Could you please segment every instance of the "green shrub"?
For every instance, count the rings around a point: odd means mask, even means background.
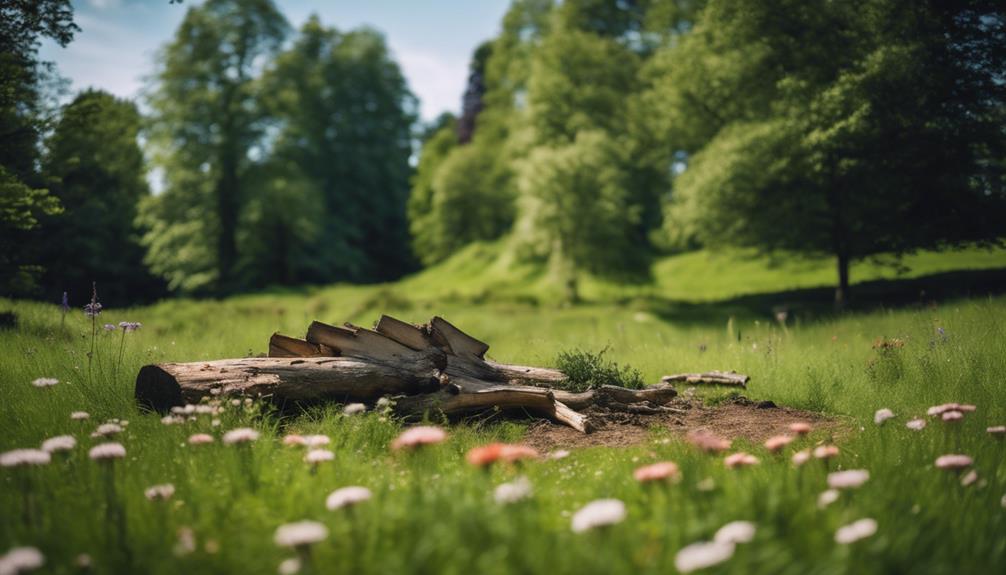
[[[613,385],[633,389],[641,389],[644,385],[644,380],[640,371],[628,365],[622,366],[613,361],[606,360],[602,357],[607,350],[606,348],[597,353],[582,350],[562,351],[558,354],[555,362],[558,369],[562,371],[567,377],[566,381],[557,387],[571,391],[580,392],[595,388],[602,385]]]

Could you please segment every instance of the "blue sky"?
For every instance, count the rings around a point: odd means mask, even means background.
[[[295,29],[312,13],[317,12],[325,25],[348,30],[365,24],[383,32],[413,91],[420,98],[422,119],[429,120],[446,110],[458,112],[466,79],[468,60],[477,44],[496,35],[510,0],[274,0]],[[74,0],[75,20],[82,30],[66,49],[51,45],[43,46],[42,57],[57,63],[60,73],[71,80],[74,91],[90,87],[101,88],[121,97],[136,98],[147,75],[152,72],[154,52],[170,39],[189,6],[201,3],[197,0],[187,0],[182,4],[169,4],[168,0]]]

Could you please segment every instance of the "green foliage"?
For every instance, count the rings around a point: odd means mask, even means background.
[[[603,357],[607,349],[595,353],[583,350],[565,351],[560,351],[555,360],[556,367],[566,375],[567,379],[557,387],[575,392],[582,392],[604,385],[610,385],[623,387],[631,389],[641,389],[646,385],[640,371],[627,365],[621,366],[617,363]]]
[[[7,171],[6,167],[0,166],[0,294],[31,294],[43,269],[26,256],[27,251],[25,247],[30,237],[29,233],[37,229],[41,220],[48,216],[58,214],[62,209],[58,200],[45,189],[34,189],[24,184]]]

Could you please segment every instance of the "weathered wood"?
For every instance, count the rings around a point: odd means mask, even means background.
[[[187,363],[167,363],[144,366],[136,378],[135,399],[143,406],[160,411],[188,403],[197,403],[204,397],[210,395],[268,397],[278,402],[353,401],[372,401],[386,395],[409,395],[433,392],[441,388],[440,373],[433,356],[425,355],[393,365],[346,357],[295,358],[249,358]]]
[[[566,391],[554,390],[555,398],[573,409],[584,409],[594,405],[619,404],[634,404],[647,402],[655,406],[662,406],[669,402],[677,396],[677,391],[668,385],[658,385],[636,390],[607,385],[603,385],[598,388],[579,393]]]
[[[739,386],[745,388],[751,377],[731,371],[727,372],[721,371],[712,371],[703,373],[687,373],[662,376],[661,382],[665,384],[670,384],[678,382],[682,382],[691,385],[699,385],[703,384],[716,385]]]
[[[335,352],[326,346],[311,343],[301,339],[294,338],[277,333],[275,333],[270,337],[268,357],[320,357],[337,355]]]
[[[434,341],[440,345],[446,346],[455,356],[470,356],[475,358],[482,359],[489,348],[487,344],[469,335],[439,316],[435,316],[429,323],[430,334]]]
[[[420,350],[425,349],[432,345],[426,333],[419,327],[386,315],[382,315],[379,319],[375,327],[375,331],[403,345],[415,350]]]
[[[442,369],[447,364],[444,352],[431,346],[421,350],[415,350],[373,330],[350,325],[346,327],[334,326],[315,321],[310,325],[306,338],[308,342],[326,346],[337,352],[339,356],[352,357],[394,365],[404,361],[414,361],[420,357],[437,357],[437,366]]]

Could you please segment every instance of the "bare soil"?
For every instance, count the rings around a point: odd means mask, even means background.
[[[683,435],[690,431],[704,429],[731,440],[742,439],[759,444],[770,436],[788,433],[788,424],[800,421],[811,423],[817,430],[824,430],[834,435],[841,435],[849,427],[839,420],[819,413],[777,406],[769,401],[753,402],[742,396],[718,405],[706,406],[700,400],[679,398],[667,406],[683,410],[682,414],[639,415],[593,410],[586,412],[601,424],[600,429],[585,435],[567,427],[541,421],[531,425],[522,441],[543,452],[554,450],[596,446],[620,447],[644,443],[653,439],[656,433]]]

